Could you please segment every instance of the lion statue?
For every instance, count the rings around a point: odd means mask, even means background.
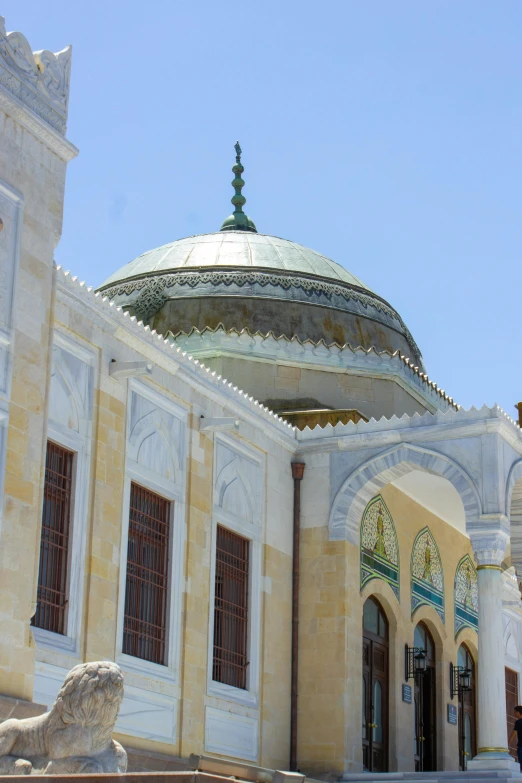
[[[118,666],[112,662],[102,661],[81,664],[73,668],[68,674],[51,710],[43,715],[22,720],[10,719],[0,724],[0,775],[19,775],[35,773],[51,774],[108,773],[124,773],[127,767],[127,754],[123,747],[111,737],[123,697],[123,676]]]

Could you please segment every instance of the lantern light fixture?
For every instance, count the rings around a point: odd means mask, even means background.
[[[405,678],[407,682],[411,678],[421,678],[427,671],[426,649],[415,647],[409,647],[406,643],[405,648]]]

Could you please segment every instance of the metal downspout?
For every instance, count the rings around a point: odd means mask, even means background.
[[[297,720],[298,698],[298,638],[299,616],[299,565],[300,543],[300,484],[304,474],[305,463],[297,462],[292,462],[291,465],[294,484],[293,544],[292,589],[292,633],[291,656],[291,705],[290,728],[290,771],[297,771]]]

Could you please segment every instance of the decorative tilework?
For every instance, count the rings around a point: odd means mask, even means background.
[[[455,576],[454,589],[455,617],[455,638],[463,627],[469,627],[478,632],[478,588],[477,571],[471,558],[467,553],[458,563]]]
[[[364,512],[360,528],[361,556],[361,589],[372,579],[377,578],[382,579],[388,583],[399,600],[399,552],[397,538],[393,519],[382,498],[379,494],[369,502]]]
[[[412,615],[421,605],[430,605],[434,607],[443,621],[445,620],[444,601],[444,590],[442,565],[439,551],[432,534],[427,526],[417,534],[413,546],[411,560],[411,589]]]

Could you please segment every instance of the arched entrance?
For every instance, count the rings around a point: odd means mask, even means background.
[[[458,717],[459,739],[459,766],[461,770],[466,770],[468,760],[476,755],[476,703],[475,680],[475,666],[473,658],[467,647],[463,643],[458,650],[457,666],[471,671],[470,689],[466,691],[459,690],[458,697]]]
[[[436,771],[436,704],[435,647],[432,636],[426,626],[421,621],[416,627],[414,633],[414,647],[424,650],[426,657],[426,672],[421,676],[415,678],[415,728],[414,745],[415,771]]]
[[[374,598],[367,598],[363,608],[363,653],[362,724],[363,765],[366,770],[374,772],[385,772],[388,768],[388,705],[389,701],[388,656],[389,639],[388,622],[381,606]]]

